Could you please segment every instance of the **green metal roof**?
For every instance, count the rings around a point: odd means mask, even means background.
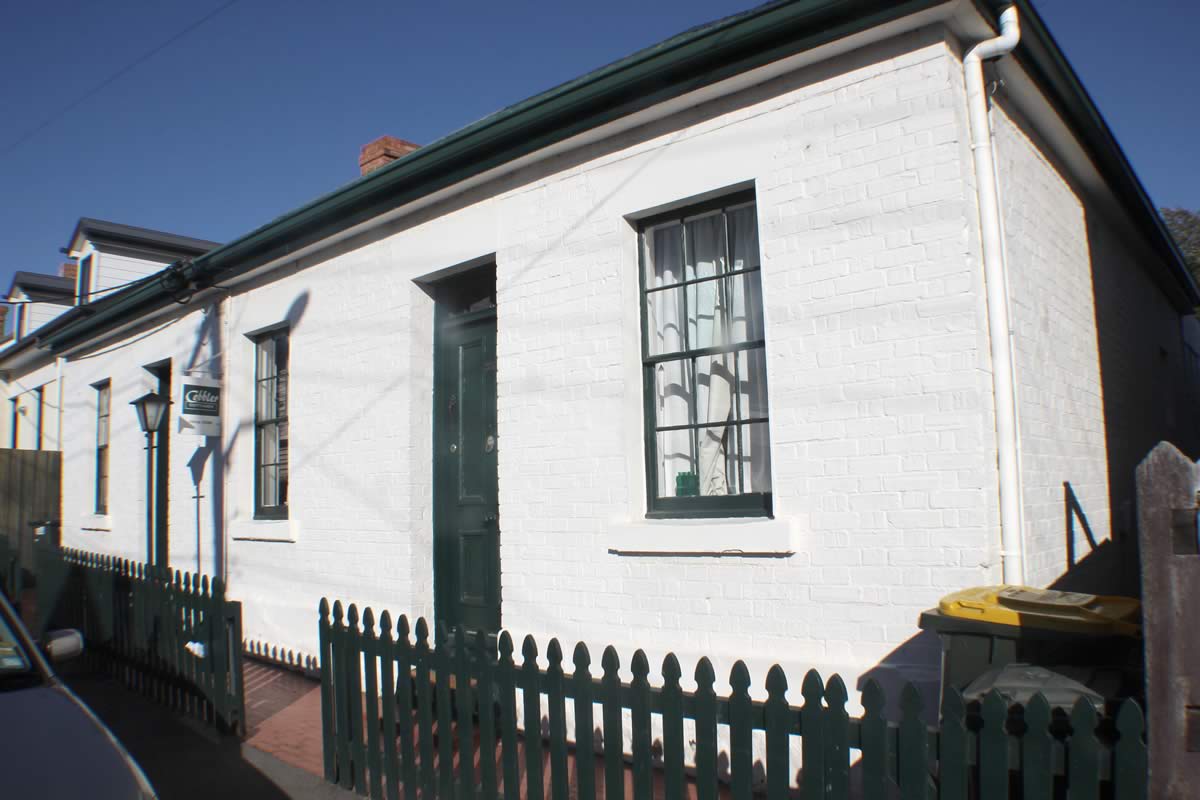
[[[194,259],[184,270],[200,287],[226,280],[400,206],[600,125],[751,69],[940,4],[942,0],[779,0],[683,33],[484,118]],[[979,0],[986,15],[994,15],[1005,6],[1015,3],[1022,17],[1023,37],[1015,54],[1069,123],[1134,220],[1172,270],[1172,277],[1192,306],[1200,303],[1200,294],[1152,204],[1111,133],[1028,0]],[[40,344],[56,352],[172,302],[170,293],[158,280],[147,280],[89,305],[87,314],[66,313],[38,332]]]

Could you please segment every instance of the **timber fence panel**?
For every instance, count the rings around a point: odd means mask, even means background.
[[[939,726],[926,723],[921,695],[911,683],[900,688],[898,720],[887,719],[885,693],[871,680],[862,689],[860,718],[848,714],[849,695],[842,678],[807,671],[796,693],[782,667],[773,666],[757,687],[744,662],[733,664],[726,694],[718,694],[711,661],[702,657],[694,667],[695,690],[684,690],[679,659],[668,652],[655,681],[645,652],[636,650],[628,664],[632,680],[623,684],[616,649],[606,647],[595,677],[587,646],[576,645],[569,676],[559,640],[549,640],[542,663],[534,637],[523,637],[520,664],[514,663],[512,636],[440,629],[431,644],[428,622],[417,618],[413,642],[407,618],[400,616],[392,638],[391,614],[364,610],[360,627],[357,606],[322,600],[318,608],[326,779],[371,798],[498,800],[628,800],[740,800],[848,800],[853,790],[867,800],[960,800],[992,797],[1145,799],[1146,725],[1139,705],[1127,700],[1114,719],[1101,718],[1085,700],[1074,707],[1069,724],[1039,694],[1023,709],[994,692],[969,704],[955,690],[945,694]]]
[[[52,627],[79,629],[84,635],[87,661],[134,689],[178,711],[193,716],[230,734],[245,735],[245,720],[241,655],[241,604],[227,599],[222,579],[176,572],[109,556],[39,543],[36,555],[38,620],[35,626],[39,637]]]

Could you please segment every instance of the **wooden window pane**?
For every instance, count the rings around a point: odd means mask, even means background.
[[[687,425],[692,423],[693,416],[692,375],[693,363],[691,359],[664,362],[654,366],[656,378],[656,427]]]
[[[727,299],[723,280],[709,280],[687,286],[688,334],[688,349],[698,349],[723,346],[729,343]]]
[[[268,466],[264,466],[260,468],[260,506],[264,508],[272,508],[278,506],[279,502],[277,478],[277,467],[273,465]]]
[[[650,355],[659,355],[685,351],[688,346],[686,336],[687,316],[685,287],[675,287],[654,292],[647,296],[647,349]]]
[[[280,369],[274,381],[274,392],[273,403],[274,413],[277,418],[286,418],[288,411],[287,397],[288,377],[287,369]]]
[[[686,224],[687,235],[686,244],[686,279],[691,280],[714,276],[726,270],[726,258],[725,225],[720,212],[713,212],[700,217],[691,219]]]
[[[684,279],[683,256],[683,226],[676,222],[648,229],[644,234],[644,254],[646,269],[647,288],[655,288],[679,283]]]
[[[728,304],[728,341],[734,343],[761,341],[764,337],[763,310],[761,282],[761,272],[757,270],[729,277],[724,282],[727,290]]]
[[[278,417],[277,408],[277,381],[275,377],[257,382],[256,416],[260,421],[273,420]]]
[[[276,372],[279,374],[285,374],[288,368],[289,354],[289,338],[284,332],[274,337],[273,341],[275,349],[275,354]]]
[[[741,466],[744,478],[744,492],[770,493],[772,484],[772,472],[770,456],[769,435],[767,423],[753,423],[740,426],[741,440]]]
[[[698,481],[692,429],[683,429],[657,433],[657,444],[659,460],[658,497],[692,496],[698,493]]]
[[[732,261],[731,270],[743,270],[756,268],[760,266],[756,209],[754,203],[730,209],[726,214]]]
[[[755,349],[737,353],[738,393],[738,411],[740,420],[760,419],[768,416],[765,349]]]
[[[279,463],[278,428],[275,423],[262,425],[259,429],[259,450],[260,464],[265,465]]]
[[[275,348],[273,339],[265,339],[258,344],[257,351],[257,362],[256,373],[257,377],[260,381],[266,379],[275,377]]]

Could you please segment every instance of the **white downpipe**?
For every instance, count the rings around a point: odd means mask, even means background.
[[[977,188],[995,403],[998,456],[1002,573],[1005,584],[1024,584],[1022,511],[1014,369],[1003,234],[999,204],[997,175],[983,72],[983,61],[1007,54],[1015,48],[1021,37],[1016,7],[1009,7],[1000,16],[1001,35],[977,44],[968,51],[963,62],[972,150]]]
[[[57,447],[60,452],[64,450],[63,443],[63,411],[65,398],[65,394],[63,386],[63,377],[64,373],[63,366],[65,358],[60,356],[55,359],[55,381],[58,395],[57,402],[56,443]],[[60,519],[62,518],[61,508],[58,510]]]

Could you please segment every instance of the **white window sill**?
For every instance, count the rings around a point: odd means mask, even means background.
[[[754,557],[788,557],[796,552],[796,533],[790,519],[743,519],[729,518],[690,520],[647,520],[610,523],[608,527],[608,551],[618,555],[651,555]]]
[[[252,541],[293,543],[299,540],[300,526],[298,520],[293,519],[275,520],[235,519],[230,522],[230,535],[233,540],[242,541]]]
[[[111,516],[107,515],[89,513],[82,516],[80,523],[80,529],[85,532],[111,532],[112,528]]]

